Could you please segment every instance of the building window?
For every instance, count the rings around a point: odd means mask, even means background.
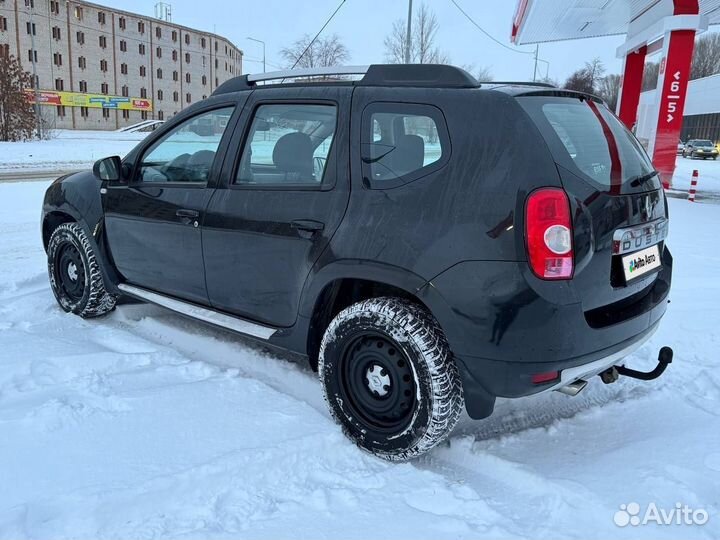
[[[138,50],[140,55],[145,55],[145,46],[142,42],[140,45],[139,43]]]
[[[62,39],[61,38],[61,28],[57,26],[54,26],[52,29],[52,35],[53,39],[58,40]]]
[[[87,93],[87,82],[82,80],[80,81],[79,82],[79,88],[80,92],[85,93]]]
[[[185,53],[185,62],[189,64],[190,62],[190,53]]]
[[[157,92],[157,99],[158,101],[162,101],[163,99],[163,92],[160,88]]]
[[[10,54],[10,49],[9,44],[0,44],[0,56],[4,57],[5,58],[9,58]]]
[[[126,63],[122,63],[120,67],[121,74],[123,75],[127,75],[128,73],[128,67]]]
[[[192,100],[191,95],[190,93],[186,93],[186,103],[190,104]]]
[[[218,59],[216,57],[215,59],[215,69],[218,69],[219,67]]]
[[[144,66],[140,66],[139,69],[139,73],[141,77],[145,77],[146,75],[146,67]]]
[[[162,32],[160,27],[156,27],[156,32],[155,30],[156,38],[160,39],[162,36]]]
[[[56,15],[59,15],[59,1],[57,0],[51,0],[50,5],[50,12]]]
[[[77,33],[76,31],[76,39],[77,43],[82,45],[83,44],[85,43],[84,33],[82,31],[78,31]]]
[[[34,0],[25,0],[25,6],[34,9]]]
[[[203,86],[206,86],[207,84],[207,79],[206,75],[202,75],[201,80]]]
[[[138,21],[137,25],[138,29],[138,31],[140,34],[144,34],[145,30],[145,23],[142,21]]]
[[[215,52],[218,52],[218,43],[216,40],[214,44]]]
[[[177,31],[173,30],[171,35],[172,37],[172,41],[175,42],[177,41]]]
[[[63,79],[59,78],[58,78],[56,79],[55,80],[55,89],[58,91],[63,91],[64,89],[64,83]]]
[[[128,97],[129,95],[129,89],[127,85],[123,85],[121,89],[121,95],[124,97]]]
[[[75,18],[78,20],[83,20],[83,8],[80,6],[76,6],[74,9]]]
[[[80,107],[80,111],[81,117],[86,118],[89,116],[89,111],[88,107]]]
[[[145,87],[144,87],[140,89],[140,97],[144,99],[147,98],[147,91]]]
[[[185,77],[186,83],[191,83],[191,74],[188,72]]]
[[[177,50],[173,50],[172,53],[172,60],[176,62],[178,58],[178,54]]]
[[[219,86],[219,81],[218,77],[215,77],[215,87]]]
[[[62,66],[62,55],[59,53],[54,53],[53,57],[53,61],[54,65],[58,66]]]
[[[173,77],[172,75],[173,81],[177,82],[179,79],[178,71],[173,71]]]
[[[0,31],[7,31],[7,18],[2,16],[0,16]]]
[[[104,49],[107,47],[107,41],[106,36],[102,35],[100,36],[99,37],[99,46]]]
[[[147,111],[142,111],[141,114],[141,119],[143,120],[147,120],[148,116]]]
[[[190,44],[190,36],[187,32],[184,37],[185,44],[188,45]]]
[[[157,58],[162,58],[162,49],[161,47],[157,47],[156,50],[156,54]]]
[[[158,111],[157,116],[158,114],[158,120],[164,120],[164,115],[163,111]]]
[[[26,31],[28,35],[36,35],[36,27],[35,23],[26,22]]]
[[[206,48],[206,39],[207,38],[203,37],[201,39],[201,46],[203,49]]]
[[[125,17],[119,17],[118,21],[118,25],[120,29],[125,30],[126,28],[126,21]]]
[[[98,23],[102,25],[105,25],[106,23],[106,16],[105,12],[99,11],[98,14]]]
[[[109,92],[109,87],[108,83],[103,82],[101,85],[101,93],[107,95]]]
[[[102,72],[107,72],[108,68],[108,64],[107,60],[104,60],[104,59],[100,61],[100,68]]]
[[[109,119],[110,115],[110,109],[106,108],[103,108],[102,111],[102,115],[104,119]]]
[[[207,99],[207,95],[202,95],[202,100],[203,100]]]
[[[120,40],[119,45],[120,51],[123,52],[127,52],[127,42],[124,40]]]
[[[130,115],[130,111],[125,109],[123,109],[122,112],[122,116],[125,120],[129,119]]]
[[[162,79],[163,77],[162,69],[158,68],[156,71],[156,75],[157,79]]]
[[[66,113],[65,106],[59,105],[60,106],[56,106],[56,110],[57,114],[58,117],[62,118],[66,116]]]
[[[173,100],[174,102],[178,102],[179,100],[179,93],[176,91],[174,91],[173,94]]]

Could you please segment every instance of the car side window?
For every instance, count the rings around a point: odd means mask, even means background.
[[[166,183],[171,182],[194,183],[207,183],[219,144],[235,107],[227,107],[199,114],[185,121],[156,141],[143,155],[139,166],[138,181],[144,183]]]
[[[395,187],[412,181],[440,168],[446,162],[449,155],[449,138],[442,113],[435,106],[414,104],[377,103],[367,106],[363,114],[362,133],[362,156],[363,178],[370,187],[380,189]]]
[[[329,154],[336,129],[337,111],[335,105],[299,104],[262,104],[256,110],[244,145],[234,184],[244,186],[320,186],[324,178]]]

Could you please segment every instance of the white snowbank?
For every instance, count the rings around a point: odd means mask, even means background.
[[[123,305],[106,318],[85,321],[58,309],[48,286],[38,220],[45,183],[0,184],[0,199],[13,209],[0,217],[0,538],[413,538],[711,538],[720,535],[720,375],[717,358],[720,342],[720,234],[720,206],[671,199],[671,246],[675,255],[673,301],[659,333],[628,362],[631,366],[650,368],[661,345],[674,346],[676,359],[662,378],[649,384],[627,379],[606,387],[597,378],[576,399],[556,394],[499,403],[494,417],[481,422],[463,421],[448,443],[413,464],[392,465],[373,458],[349,444],[328,416],[315,375],[308,369],[254,347],[237,337],[147,305]],[[621,504],[634,502],[672,509],[677,502],[709,511],[710,521],[703,526],[649,526],[619,528],[612,521]]]

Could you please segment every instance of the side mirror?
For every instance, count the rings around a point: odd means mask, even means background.
[[[107,181],[121,181],[123,169],[121,159],[119,156],[112,156],[97,161],[93,166],[93,173],[98,180]]]

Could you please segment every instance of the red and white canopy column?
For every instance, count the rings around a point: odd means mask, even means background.
[[[675,167],[677,148],[681,130],[695,38],[696,33],[706,30],[708,26],[707,18],[699,14],[698,0],[674,0],[665,2],[660,2],[630,23],[627,40],[617,51],[617,56],[625,59],[623,78],[617,112],[622,121],[632,130],[636,124],[646,55],[660,53],[660,65],[657,98],[649,118],[656,118],[648,138],[648,151],[666,187],[670,187]]]

